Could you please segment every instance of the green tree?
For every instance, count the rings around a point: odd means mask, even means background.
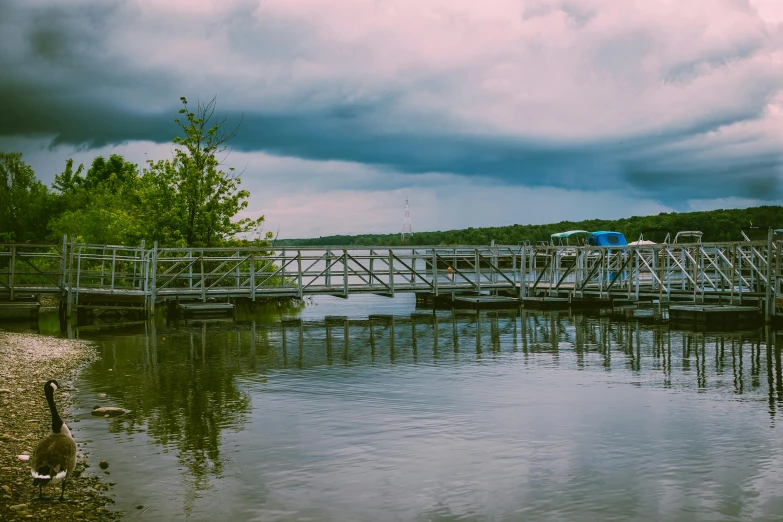
[[[0,241],[14,241],[19,242],[44,241],[47,232],[46,225],[50,212],[50,195],[46,186],[38,180],[32,168],[23,161],[21,153],[0,153]]]
[[[145,176],[145,184],[158,195],[150,200],[154,216],[165,216],[165,221],[176,229],[179,236],[186,246],[216,246],[231,240],[236,240],[238,235],[259,230],[264,218],[235,220],[236,215],[248,206],[249,191],[238,189],[241,182],[239,175],[230,167],[227,172],[221,169],[221,162],[217,156],[226,152],[228,142],[236,136],[239,126],[231,130],[226,129],[226,119],[215,121],[216,97],[207,103],[198,103],[195,110],[189,109],[186,98],[181,97],[182,107],[175,121],[185,135],[174,137],[174,158],[170,161],[149,161]]]
[[[51,220],[49,227],[54,237],[61,237],[64,233],[86,243],[136,245],[148,234],[148,223],[144,215],[141,197],[142,187],[138,166],[115,154],[107,160],[101,156],[96,157],[83,177],[81,175],[84,169],[82,164],[74,172],[73,161],[69,159],[63,172],[55,177],[53,188],[59,192],[57,200],[57,215]]]

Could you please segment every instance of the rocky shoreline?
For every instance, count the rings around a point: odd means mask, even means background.
[[[81,341],[54,338],[33,334],[23,334],[0,331],[0,519],[9,521],[33,519],[44,520],[82,520],[115,521],[121,517],[120,513],[106,509],[113,501],[106,493],[111,484],[84,472],[88,464],[80,446],[76,470],[66,488],[66,501],[59,502],[59,486],[56,493],[52,487],[44,488],[44,495],[55,499],[38,501],[38,490],[33,485],[28,462],[18,456],[32,454],[35,444],[50,431],[50,414],[43,395],[43,385],[48,378],[55,378],[62,386],[56,397],[57,403],[65,422],[70,425],[72,380],[81,368],[95,359],[97,355],[93,348]]]

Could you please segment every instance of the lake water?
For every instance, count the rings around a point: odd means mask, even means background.
[[[111,331],[77,330],[78,337],[95,341],[103,358],[83,373],[78,385],[75,436],[94,464],[107,459],[117,508],[126,511],[128,520],[389,521],[490,520],[494,521],[627,520],[783,520],[783,451],[781,354],[773,335],[761,330],[721,334],[672,331],[666,326],[610,321],[601,316],[537,311],[486,311],[479,314],[416,310],[413,295],[389,299],[380,297],[320,298],[301,311],[271,312],[240,320],[138,325]],[[94,405],[122,406],[133,411],[125,417],[109,420],[89,415]]]

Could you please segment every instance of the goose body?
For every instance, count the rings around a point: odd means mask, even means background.
[[[52,432],[38,443],[31,461],[31,472],[33,479],[33,485],[39,485],[39,498],[42,493],[42,487],[47,484],[61,484],[61,493],[60,500],[64,500],[65,479],[73,472],[76,462],[76,444],[71,435],[70,431],[58,414],[54,399],[54,392],[58,386],[56,380],[49,380],[44,386],[45,395],[52,415]]]

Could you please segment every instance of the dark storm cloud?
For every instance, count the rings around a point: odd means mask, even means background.
[[[159,47],[145,41],[144,25],[160,23],[161,31],[182,32],[182,48],[198,44],[200,36],[190,17],[169,28],[143,12],[144,5],[87,2],[37,7],[13,0],[0,9],[0,103],[0,136],[53,136],[51,143],[93,147],[136,140],[168,143],[177,131],[173,122],[180,95],[209,97],[218,93],[218,111],[228,114],[229,122],[243,121],[236,148],[316,160],[340,160],[374,165],[405,173],[447,172],[467,176],[479,176],[510,184],[584,189],[629,188],[673,203],[694,197],[715,198],[733,195],[762,199],[781,198],[781,155],[775,151],[767,129],[729,139],[729,145],[743,147],[727,158],[723,141],[686,142],[695,138],[717,134],[736,125],[759,125],[782,86],[779,74],[757,73],[746,86],[728,76],[724,104],[713,101],[707,109],[699,107],[702,101],[722,96],[719,81],[698,86],[690,107],[677,97],[680,91],[721,70],[744,66],[764,55],[768,42],[764,34],[751,31],[736,42],[665,62],[656,78],[637,77],[650,85],[626,85],[626,92],[639,92],[638,104],[643,107],[645,93],[668,84],[674,88],[671,118],[653,126],[647,120],[659,115],[642,111],[612,131],[609,127],[591,133],[592,125],[623,110],[610,99],[586,116],[567,109],[551,115],[531,104],[531,120],[550,118],[553,130],[539,133],[535,123],[517,130],[499,122],[497,131],[488,131],[486,120],[472,128],[469,118],[454,116],[466,104],[481,109],[480,90],[463,93],[474,77],[492,68],[486,62],[454,67],[450,73],[428,73],[415,82],[360,82],[373,75],[365,44],[341,44],[325,51],[330,41],[318,41],[319,19],[261,17],[254,22],[255,3],[244,2],[213,16],[204,27],[205,36],[225,34],[225,39],[210,40],[227,46],[224,54],[207,55],[208,50],[194,48],[193,53],[204,53],[204,60],[184,77],[175,65],[190,53],[177,50],[177,37],[162,38]],[[602,36],[589,55],[597,61],[586,77],[611,78],[640,68],[638,57],[651,57],[659,45],[653,26],[637,34],[623,26],[615,40]],[[582,35],[600,18],[598,10],[567,3],[568,29]],[[433,109],[410,102],[426,88],[437,97],[442,94],[445,108]],[[290,89],[273,90],[264,82],[265,75],[290,75]],[[290,64],[301,66],[312,79],[304,81],[289,71]],[[577,85],[562,105],[578,100],[585,88]],[[558,134],[557,128],[569,130],[570,118],[579,132]],[[172,53],[169,67],[161,67],[159,57]],[[114,35],[123,34],[123,45],[139,46],[123,51]],[[229,75],[246,66],[248,79]],[[137,41],[127,29],[125,24],[140,28]],[[342,77],[329,69],[337,64],[346,67]],[[534,20],[552,13],[547,7]],[[677,113],[693,109],[691,118]]]

